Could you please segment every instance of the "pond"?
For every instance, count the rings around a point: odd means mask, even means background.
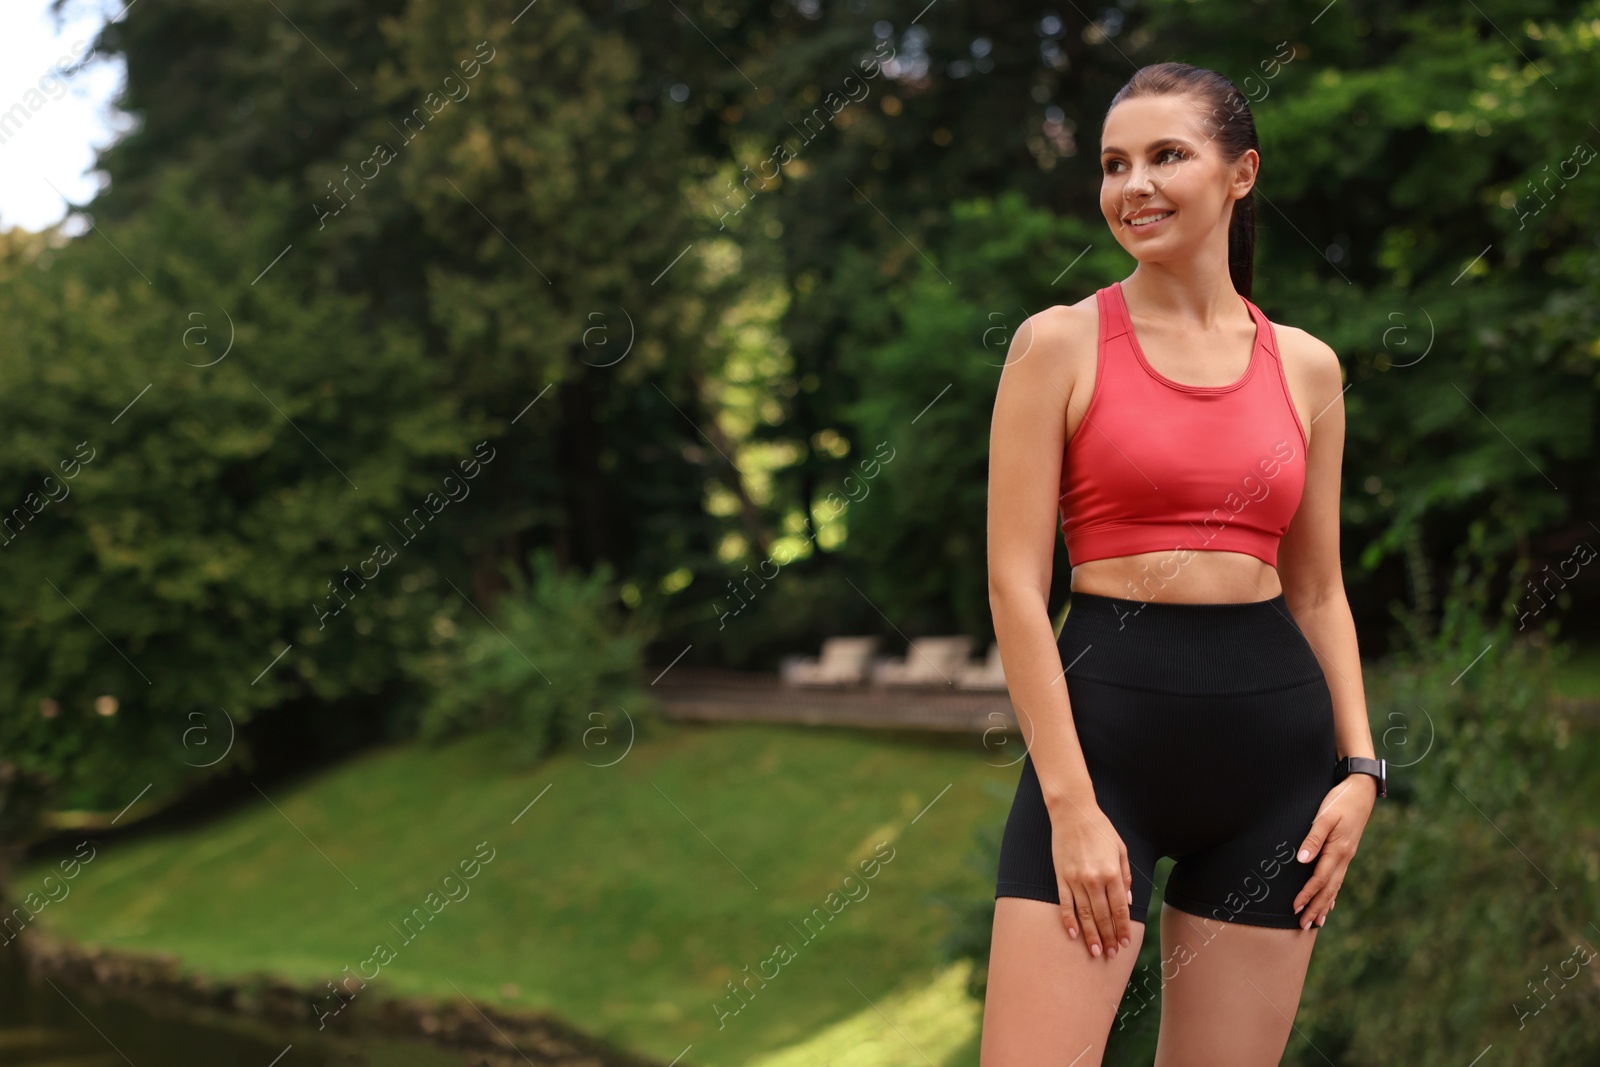
[[[449,1052],[431,1045],[378,1038],[332,1040],[311,1026],[295,1029],[201,1015],[184,1005],[174,1004],[170,1013],[44,979],[32,983],[16,942],[0,945],[0,1063],[10,1067],[211,1067],[458,1067],[484,1061],[479,1057]]]

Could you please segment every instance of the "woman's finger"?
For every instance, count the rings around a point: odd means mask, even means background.
[[[1329,886],[1329,895],[1326,907],[1320,912],[1316,921],[1319,927],[1323,925],[1327,917],[1336,902],[1336,897],[1342,885],[1343,875],[1341,870],[1339,877]]]
[[[1316,865],[1312,875],[1295,898],[1294,909],[1297,913],[1316,896],[1326,886],[1336,870],[1342,870],[1351,857],[1345,853],[1342,840],[1330,840],[1321,843],[1316,858]]]
[[[1058,895],[1060,899],[1062,916],[1069,938],[1076,939],[1079,935],[1079,922],[1077,916],[1077,904],[1070,884],[1058,880]]]
[[[1326,869],[1320,867],[1307,882],[1294,899],[1293,910],[1298,914],[1320,892],[1329,879]]]
[[[1123,947],[1130,946],[1132,937],[1132,922],[1130,909],[1132,901],[1132,877],[1130,863],[1125,846],[1119,846],[1121,878],[1115,887],[1117,891],[1113,898],[1113,912],[1116,924],[1117,944]]]
[[[1100,953],[1109,957],[1115,955],[1118,947],[1115,922],[1113,916],[1113,900],[1124,900],[1120,886],[1120,879],[1107,876],[1092,881],[1088,886],[1089,897],[1094,916]]]
[[[1310,863],[1316,859],[1338,823],[1338,816],[1331,809],[1324,809],[1324,813],[1317,816],[1298,850],[1298,860],[1302,863]]]
[[[1074,883],[1073,891],[1077,904],[1077,913],[1079,925],[1085,944],[1091,955],[1097,957],[1103,954],[1104,948],[1100,935],[1091,895],[1087,885]]]
[[[1340,885],[1349,857],[1337,856],[1331,852],[1324,853],[1315,876],[1302,893],[1306,901],[1303,907],[1296,907],[1301,929],[1307,929],[1314,923],[1319,925]]]

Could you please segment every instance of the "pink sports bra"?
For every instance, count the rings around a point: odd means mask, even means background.
[[[1254,303],[1240,295],[1256,323],[1256,338],[1245,374],[1229,386],[1188,386],[1163,377],[1147,362],[1135,336],[1119,282],[1097,291],[1099,326],[1096,377],[1088,410],[1065,450],[1060,485],[1061,524],[1071,564],[1148,552],[1227,551],[1248,554],[1276,567],[1278,546],[1297,509],[1303,492],[1308,439],[1292,401],[1272,325]]]

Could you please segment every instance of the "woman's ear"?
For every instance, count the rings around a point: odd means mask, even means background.
[[[1246,150],[1234,164],[1233,189],[1239,199],[1252,191],[1259,169],[1260,159],[1259,153],[1254,147]]]

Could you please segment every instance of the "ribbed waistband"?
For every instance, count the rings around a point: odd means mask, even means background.
[[[1204,695],[1243,695],[1300,686],[1325,679],[1312,649],[1289,612],[1283,594],[1266,601],[1214,604],[1150,602],[1074,592],[1058,645],[1069,679],[1081,679],[1158,692]]]

